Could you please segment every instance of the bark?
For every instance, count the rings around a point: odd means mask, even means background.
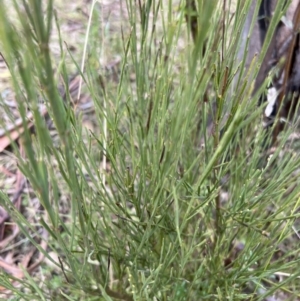
[[[266,118],[270,118],[276,115],[282,120],[287,118],[289,114],[294,115],[300,89],[300,46],[299,41],[300,19],[300,0],[292,0],[280,22],[277,24],[275,32],[262,63],[257,77],[255,83],[254,93],[259,89],[270,72],[275,66],[279,67],[279,71],[272,81],[272,88],[276,89],[278,95],[275,103],[276,103],[272,114]],[[254,29],[250,36],[248,54],[245,67],[248,68],[255,54],[260,52],[266,36],[276,6],[284,4],[281,0],[262,0]],[[254,16],[254,12],[257,0],[253,1],[242,33],[241,48],[239,56],[239,62],[245,50],[246,40],[250,30],[251,21]],[[274,135],[275,139],[284,126],[279,122],[275,130]],[[279,113],[277,108],[282,108]]]

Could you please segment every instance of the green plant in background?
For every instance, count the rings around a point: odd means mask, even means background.
[[[59,293],[53,279],[46,279],[41,285],[37,275],[28,275],[21,281],[26,290],[15,290],[9,281],[9,275],[1,273],[0,284],[13,291],[18,300],[263,300],[279,289],[298,297],[298,257],[297,241],[292,238],[297,217],[299,189],[297,175],[300,161],[297,152],[281,151],[287,145],[288,129],[273,156],[267,156],[262,146],[268,135],[261,125],[262,108],[257,107],[258,100],[267,83],[253,96],[253,82],[283,8],[277,8],[261,55],[254,59],[248,72],[243,70],[244,62],[237,62],[241,29],[251,1],[238,2],[233,18],[217,1],[197,1],[201,20],[194,43],[187,35],[185,3],[168,1],[127,1],[128,20],[118,37],[121,47],[121,68],[117,84],[107,81],[95,66],[100,54],[115,49],[105,49],[110,33],[103,31],[99,37],[101,7],[94,2],[90,21],[91,29],[87,35],[87,58],[80,73],[92,96],[99,127],[96,132],[84,133],[80,115],[75,114],[71,102],[63,100],[57,87],[61,79],[68,90],[68,73],[64,59],[68,55],[61,39],[61,60],[54,62],[49,45],[54,21],[53,1],[47,1],[46,7],[41,1],[23,0],[21,4],[13,1],[19,24],[9,18],[4,5],[0,6],[0,44],[11,73],[19,111],[23,119],[25,160],[21,155],[16,144],[12,144],[19,161],[19,167],[28,180],[44,209],[40,216],[40,226],[49,232],[49,249],[59,254],[60,264],[46,252],[41,250],[61,271]],[[1,203],[32,243],[37,245],[31,234],[34,228],[12,205],[5,193],[1,192]],[[45,104],[58,135],[55,144],[39,108],[41,98]],[[33,112],[35,133],[31,133],[27,126],[26,110]],[[61,195],[67,196],[70,208],[67,216],[61,213]],[[277,282],[273,278],[281,273],[287,273],[283,281]],[[207,129],[210,117],[214,126],[211,134]],[[284,248],[283,256],[276,256]],[[294,185],[292,192],[285,192]]]

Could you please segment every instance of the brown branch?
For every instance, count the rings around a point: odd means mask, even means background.
[[[279,117],[286,117],[286,111],[283,106],[282,103],[285,97],[287,92],[288,82],[290,79],[291,72],[292,68],[292,62],[295,50],[296,41],[299,34],[300,24],[300,4],[298,4],[293,20],[294,27],[292,33],[292,40],[289,46],[287,53],[286,62],[283,71],[284,78],[283,79],[283,84],[279,95],[278,102],[279,111],[278,114]],[[273,143],[275,143],[277,139],[278,135],[283,128],[283,125],[279,122],[276,126],[274,130],[273,137]]]

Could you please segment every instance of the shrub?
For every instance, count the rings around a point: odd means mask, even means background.
[[[277,292],[283,292],[290,297],[298,296],[298,258],[297,239],[298,196],[300,189],[298,183],[299,156],[289,138],[296,122],[282,134],[277,147],[270,155],[263,144],[270,139],[261,122],[264,106],[258,107],[258,100],[268,81],[253,95],[254,81],[272,35],[267,36],[262,52],[254,58],[247,71],[244,67],[246,54],[241,62],[237,60],[242,29],[251,1],[238,2],[234,13],[217,1],[198,1],[198,27],[194,42],[188,24],[194,15],[182,2],[176,4],[171,1],[127,1],[128,17],[110,41],[116,49],[106,49],[110,35],[99,21],[99,5],[93,1],[87,35],[83,68],[74,63],[92,98],[98,127],[87,133],[82,125],[83,115],[76,112],[69,91],[63,100],[60,84],[68,91],[69,76],[65,57],[72,57],[60,36],[60,59],[56,62],[51,53],[51,31],[60,24],[54,18],[53,1],[48,1],[46,6],[40,1],[23,0],[21,5],[14,1],[14,10],[18,17],[18,25],[6,12],[6,6],[0,6],[1,47],[10,72],[24,131],[23,138],[24,156],[16,142],[10,141],[19,166],[43,208],[36,212],[36,225],[31,224],[22,213],[15,208],[5,192],[1,192],[1,204],[32,244],[60,269],[59,277],[52,272],[41,282],[40,271],[18,280],[3,272],[0,277],[2,286],[14,292],[14,300],[198,300],[263,300]],[[102,69],[94,66],[104,52],[114,52],[122,58],[117,82],[107,80]],[[36,237],[44,238],[40,229],[48,232],[48,249],[44,250],[38,245]],[[278,7],[269,32],[279,21],[282,11]],[[26,116],[29,109],[32,114],[33,134]],[[21,282],[23,289],[16,289],[9,280]],[[46,118],[41,112],[41,99],[47,110]],[[58,254],[59,262],[50,255],[50,251]],[[69,211],[62,211],[67,202]],[[52,129],[47,125],[51,119]]]

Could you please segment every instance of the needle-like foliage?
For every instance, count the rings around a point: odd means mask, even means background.
[[[299,296],[299,257],[297,227],[300,188],[298,181],[300,158],[296,148],[288,139],[291,132],[297,131],[296,122],[291,121],[271,156],[265,146],[270,138],[262,123],[263,106],[258,107],[260,94],[265,91],[267,80],[254,95],[254,82],[284,8],[278,6],[261,52],[254,57],[247,70],[245,64],[249,44],[245,41],[244,55],[240,57],[241,33],[252,1],[197,1],[197,11],[186,11],[186,1],[126,1],[127,12],[117,33],[110,33],[101,22],[101,5],[95,1],[92,6],[82,67],[78,61],[74,62],[93,100],[95,115],[98,121],[98,131],[86,134],[82,126],[82,116],[76,113],[69,96],[62,98],[59,87],[62,83],[68,88],[68,71],[64,58],[72,56],[60,38],[61,55],[60,62],[53,59],[50,44],[52,30],[60,25],[54,17],[53,1],[25,0],[13,2],[18,21],[12,20],[0,3],[0,39],[1,51],[10,69],[12,82],[24,128],[23,141],[26,157],[22,156],[16,143],[12,141],[13,150],[18,158],[19,167],[44,209],[39,212],[39,226],[49,232],[48,250],[58,254],[60,260],[56,261],[46,251],[40,250],[60,271],[59,292],[54,292],[51,278],[39,281],[39,271],[20,280],[24,289],[14,289],[9,275],[1,271],[0,284],[15,293],[12,300],[262,300],[282,291],[288,299]],[[35,229],[11,203],[5,192],[0,193],[0,202],[31,242],[36,245],[31,232]],[[98,66],[105,53],[110,52],[122,57],[117,83],[107,80]],[[42,101],[45,105],[57,134],[54,140],[44,117],[39,110]],[[192,38],[191,29],[187,24],[194,12],[198,14],[197,35]],[[26,114],[29,110],[33,113],[34,133],[29,129]],[[69,206],[67,213],[61,211],[61,200],[67,198]],[[257,15],[259,2],[255,9]]]

